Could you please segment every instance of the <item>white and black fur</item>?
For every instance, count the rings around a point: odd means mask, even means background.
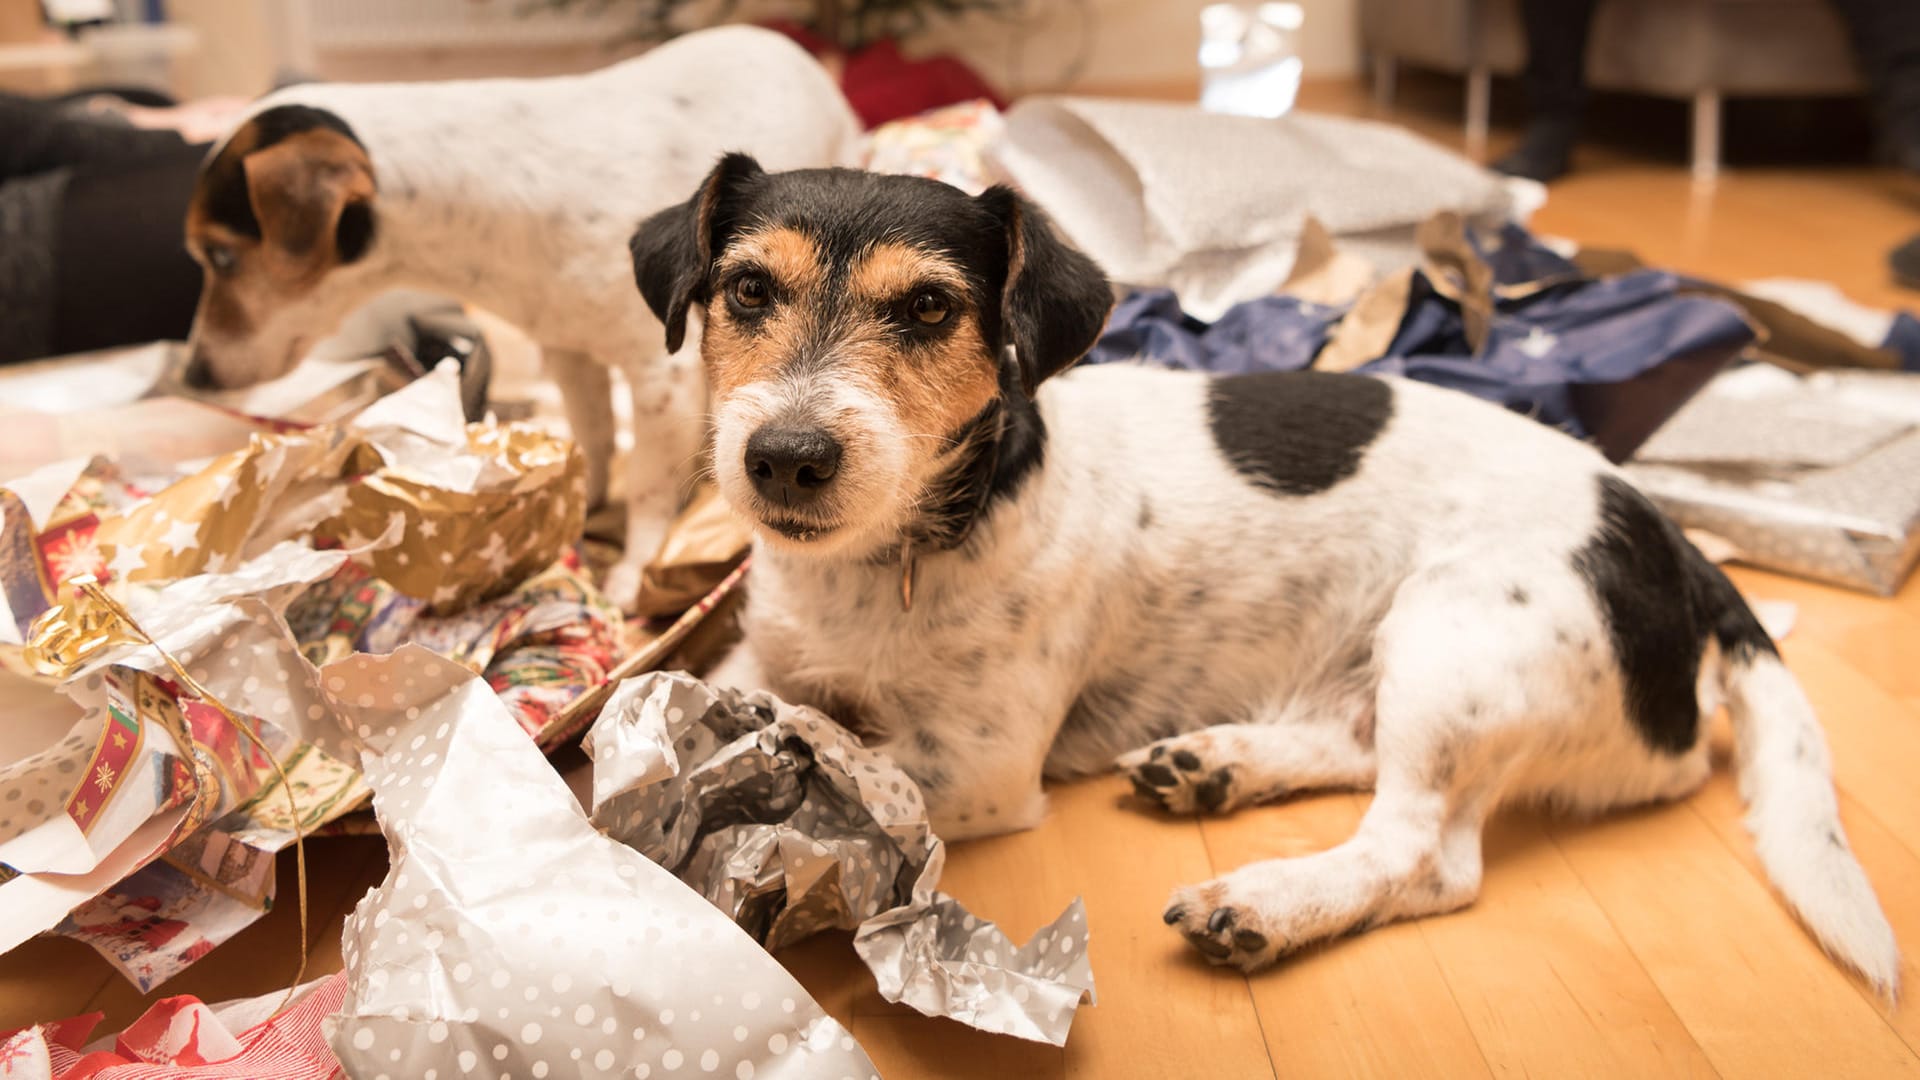
[[[845,163],[857,149],[858,124],[831,77],[800,46],[772,31],[739,25],[690,34],[633,59],[581,76],[370,85],[302,85],[263,98],[251,119],[290,132],[318,124],[340,131],[365,148],[379,189],[370,212],[341,217],[340,263],[299,300],[281,305],[241,340],[220,341],[200,319],[191,381],[231,387],[281,375],[349,312],[383,291],[404,286],[472,301],[515,324],[539,343],[587,462],[593,498],[603,495],[616,443],[609,368],[620,369],[632,400],[634,448],[628,468],[626,557],[610,574],[606,590],[617,602],[630,603],[698,459],[707,402],[697,363],[667,355],[659,324],[632,290],[626,243],[637,223],[694,187],[721,151],[746,148],[791,168]],[[244,175],[231,169],[236,193],[214,192],[213,206],[250,219]],[[213,169],[202,183],[222,180]]]
[[[765,686],[854,722],[923,785],[937,832],[951,840],[1031,827],[1045,815],[1043,780],[1123,767],[1143,794],[1173,811],[1220,813],[1314,788],[1372,788],[1376,795],[1355,836],[1325,853],[1255,862],[1215,880],[1176,889],[1165,917],[1211,960],[1253,970],[1314,941],[1470,904],[1481,886],[1483,823],[1499,804],[1527,800],[1582,814],[1687,796],[1709,775],[1705,717],[1730,709],[1749,824],[1767,874],[1823,947],[1884,993],[1895,990],[1899,959],[1892,932],[1840,828],[1827,745],[1807,699],[1735,588],[1594,450],[1532,422],[1458,393],[1398,380],[1307,372],[1219,378],[1122,364],[1082,368],[1047,378],[1029,400],[1015,379],[989,408],[1006,431],[983,508],[958,546],[917,550],[911,607],[903,609],[900,547],[926,531],[920,518],[985,457],[959,432],[954,456],[930,476],[884,477],[900,421],[885,394],[845,389],[825,349],[717,402],[716,474],[735,505],[759,524],[767,512],[736,484],[744,427],[767,422],[767,401],[864,428],[867,465],[850,448],[837,470],[873,491],[811,537],[759,527],[742,650],[716,678]],[[1029,378],[1066,366],[1089,346],[1107,302],[1100,274],[1025,207],[1019,236],[967,272],[1007,290],[988,345],[1020,344]],[[889,228],[963,261],[977,257],[942,224],[973,220],[980,201],[895,178],[821,180],[757,177],[735,194],[734,221],[794,219],[844,253]],[[666,240],[703,224],[686,208],[660,215],[635,239],[636,265],[654,300],[673,279],[704,282],[711,269]],[[737,224],[710,235],[717,261]]]

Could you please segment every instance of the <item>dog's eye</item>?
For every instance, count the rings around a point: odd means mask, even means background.
[[[746,274],[735,280],[731,288],[731,297],[737,305],[744,308],[755,309],[763,307],[768,303],[770,296],[769,284],[765,277],[759,274]]]
[[[209,244],[204,247],[204,254],[207,262],[214,271],[224,274],[230,272],[235,266],[235,256],[232,249],[223,245],[215,244]]]
[[[946,299],[939,294],[931,291],[923,291],[913,296],[909,303],[909,310],[914,319],[923,325],[934,326],[942,324],[949,316],[950,308]]]

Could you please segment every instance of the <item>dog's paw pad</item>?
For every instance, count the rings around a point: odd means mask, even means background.
[[[1256,911],[1224,902],[1225,888],[1221,882],[1178,890],[1162,917],[1165,922],[1179,931],[1187,941],[1211,963],[1252,971],[1270,964],[1282,953],[1274,935],[1266,931]]]
[[[1207,745],[1194,741],[1198,736],[1181,736],[1159,742],[1121,757],[1117,763],[1127,774],[1137,795],[1173,813],[1223,812],[1239,804],[1235,767],[1231,765],[1209,766]]]

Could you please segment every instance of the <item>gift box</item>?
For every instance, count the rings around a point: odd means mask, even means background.
[[[1626,470],[1631,479],[1686,530],[1710,534],[1739,561],[1885,596],[1897,591],[1920,556],[1920,374],[1836,370],[1802,377],[1762,364],[1721,375],[1649,440]]]

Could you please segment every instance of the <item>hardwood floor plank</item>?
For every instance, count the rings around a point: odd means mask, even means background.
[[[1189,1076],[1252,1077],[1273,1074],[1245,977],[1188,961],[1187,949],[1159,918],[1174,885],[1210,875],[1201,829],[1192,821],[1161,818],[1129,807],[1128,786],[1116,775],[1053,787],[1051,816],[1039,830],[951,847],[944,888],[981,917],[995,920],[1018,942],[1055,916],[1076,895],[1085,896],[1099,1005],[1079,1011],[1064,1054],[1065,1075],[1078,1078]],[[944,1021],[904,1018],[886,1030],[917,1042],[934,1026],[955,1027]]]
[[[1486,1077],[1492,1072],[1418,923],[1383,928],[1307,951],[1249,979],[1274,1067],[1281,1077]],[[1329,848],[1351,836],[1370,796],[1341,793],[1301,798],[1280,806],[1247,809],[1225,818],[1207,819],[1203,825],[1216,874],[1259,859],[1301,855]],[[1198,955],[1188,955],[1183,966],[1200,966]]]
[[[1901,987],[1920,986],[1920,966],[1912,949],[1920,942],[1920,855],[1894,831],[1849,796],[1841,794],[1842,819],[1849,842],[1872,881],[1898,941],[1902,944]],[[1718,774],[1693,800],[1698,811],[1734,856],[1759,882],[1767,879],[1753,851],[1751,839],[1740,822],[1742,808],[1734,781],[1730,775]],[[1867,1004],[1885,1019],[1913,1051],[1920,1055],[1920,1000],[1908,991],[1892,1007],[1878,997],[1862,980],[1853,979],[1853,984]]]
[[[1732,856],[1695,807],[1684,803],[1615,815],[1590,824],[1551,823],[1548,832],[1717,1071],[1729,1078],[1796,1076],[1920,1076],[1920,1061],[1801,930],[1779,901]]]
[[[1486,874],[1480,899],[1465,911],[1419,923],[1424,935],[1485,1056],[1497,1075],[1571,1077],[1708,1077],[1717,1075],[1706,1057],[1550,837],[1542,819],[1524,812],[1497,815],[1485,837]]]

